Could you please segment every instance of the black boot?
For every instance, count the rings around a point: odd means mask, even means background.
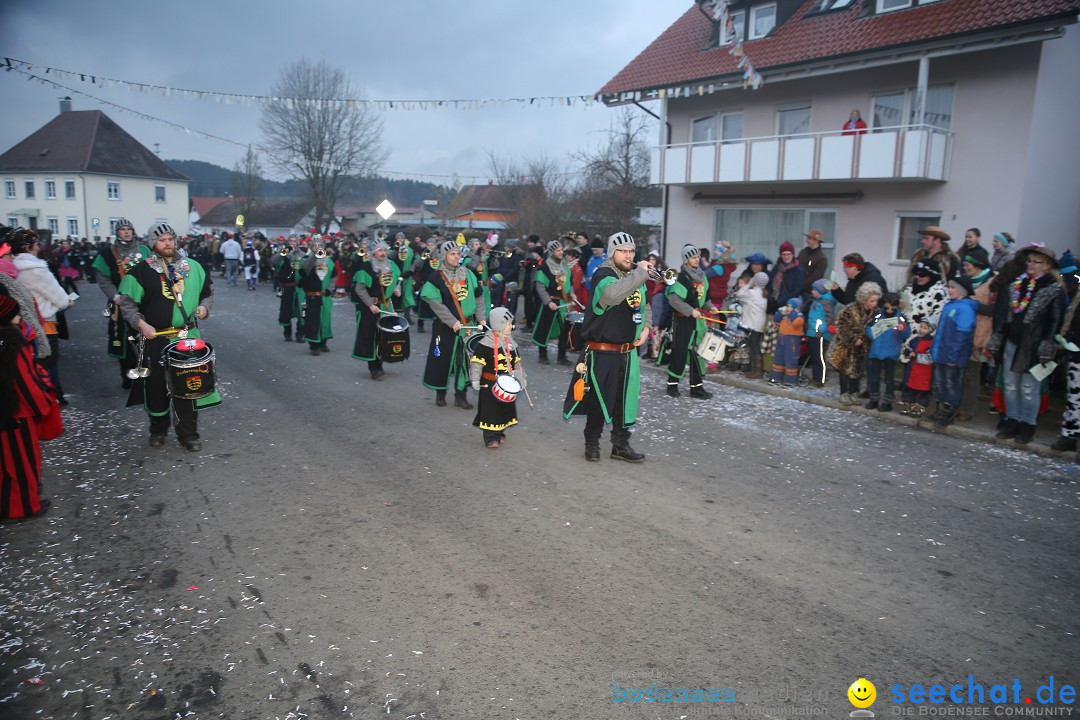
[[[645,461],[645,454],[636,452],[632,449],[628,441],[624,440],[618,445],[613,445],[611,455],[611,459],[618,459],[633,463],[640,463]]]
[[[680,393],[678,385],[678,381],[674,382],[669,381],[667,384],[667,395],[674,397],[679,397]]]
[[[587,461],[594,462],[598,462],[600,459],[600,450],[598,442],[587,442],[585,448],[585,457]]]
[[[690,390],[690,396],[694,398],[703,399],[709,399],[714,395],[705,389],[703,383],[696,386],[692,386]]]
[[[568,358],[565,353],[557,355],[557,363],[563,366],[567,366],[571,365],[571,361]]]
[[[935,426],[944,428],[949,425],[954,421],[956,413],[956,409],[952,406],[946,403],[942,403],[939,407],[938,411],[933,421],[934,421]]]
[[[540,347],[539,350],[538,363],[540,364],[549,365],[550,363],[546,347]]]
[[[1072,452],[1077,450],[1077,438],[1073,437],[1059,436],[1051,446],[1052,449],[1060,451]]]
[[[439,407],[444,407],[447,405],[446,398],[447,390],[436,390],[436,405]]]
[[[1014,419],[1006,418],[1000,424],[1000,428],[995,437],[1002,439],[1013,439],[1017,437],[1020,429],[1019,427],[1020,423]]]
[[[473,409],[474,406],[469,402],[465,393],[461,392],[455,394],[455,406],[464,409],[469,410]]]
[[[424,320],[419,320],[418,323],[418,332],[420,333],[424,333],[426,332],[424,326]]]
[[[1028,444],[1033,440],[1036,428],[1037,427],[1033,424],[1022,422],[1018,423],[1018,431],[1015,438],[1015,442],[1019,444]]]

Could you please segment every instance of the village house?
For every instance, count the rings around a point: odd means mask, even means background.
[[[856,250],[882,269],[891,288],[899,285],[922,228],[937,224],[951,234],[957,248],[967,227],[979,227],[988,250],[993,232],[1009,231],[1022,243],[1038,241],[1059,249],[1080,249],[1080,137],[1068,124],[1080,114],[1080,30],[1075,26],[1080,0],[731,0],[699,0],[600,90],[602,100],[612,106],[658,100],[662,139],[652,155],[652,181],[664,187],[665,259],[673,263],[686,241],[710,248],[720,238],[733,242],[741,257],[759,251],[774,259],[783,240],[801,248],[804,232],[822,230],[833,270],[843,255]],[[854,109],[860,111],[866,129],[843,129]]]

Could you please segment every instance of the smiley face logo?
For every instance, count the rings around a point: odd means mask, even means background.
[[[873,704],[876,699],[876,689],[874,685],[864,678],[858,678],[848,689],[848,697],[851,704],[857,708],[864,709]]]

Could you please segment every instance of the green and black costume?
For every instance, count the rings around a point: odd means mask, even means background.
[[[703,379],[706,368],[705,362],[697,353],[697,347],[707,331],[705,319],[692,317],[693,310],[711,310],[713,306],[707,295],[709,285],[704,273],[700,268],[693,268],[684,263],[675,282],[665,289],[673,314],[667,384],[669,394],[676,395],[679,382],[684,375],[689,363],[690,377],[689,383],[692,395],[704,395]]]
[[[135,353],[130,347],[127,339],[133,332],[112,300],[119,294],[118,288],[131,267],[148,258],[152,252],[147,246],[133,240],[125,247],[118,243],[111,243],[99,251],[91,266],[94,271],[97,283],[107,300],[108,327],[107,342],[107,355],[119,360],[121,374],[125,381],[125,388],[130,384],[126,373],[136,365]]]
[[[549,258],[536,270],[534,284],[539,300],[539,310],[533,327],[532,340],[539,348],[539,357],[541,362],[547,362],[547,350],[550,340],[557,337],[558,362],[566,363],[567,344],[569,325],[566,321],[567,314],[573,302],[569,269],[563,261]],[[549,306],[549,302],[555,302],[559,307],[553,311]]]
[[[298,284],[297,301],[302,310],[303,337],[315,354],[319,348],[325,348],[326,341],[333,337],[331,326],[332,294],[331,287],[334,281],[334,261],[328,257],[318,258],[312,250],[300,263],[298,274]]]
[[[373,257],[361,264],[353,276],[352,291],[359,300],[357,304],[357,330],[352,357],[359,360],[367,361],[369,370],[375,378],[382,370],[383,358],[378,357],[378,322],[380,315],[372,312],[372,305],[377,305],[382,312],[394,313],[394,293],[399,287],[400,271],[397,265],[387,258],[381,261]]]
[[[486,316],[486,309],[483,305],[482,294],[474,275],[461,265],[454,268],[444,265],[439,270],[432,273],[421,289],[420,298],[431,310],[434,317],[431,340],[423,380],[424,386],[436,390],[442,398],[452,385],[456,396],[464,398],[466,385],[469,381],[466,363],[468,359],[464,349],[465,331],[454,333],[453,326],[456,321],[468,326],[470,318],[475,318],[476,324],[481,324]]]

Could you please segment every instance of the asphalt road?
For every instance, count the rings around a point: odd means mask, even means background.
[[[861,676],[877,685],[876,715],[897,715],[890,688],[898,684],[1021,683],[1025,697],[1053,676],[1057,687],[1079,682],[1078,467],[786,399],[717,386],[712,400],[669,399],[659,373],[645,373],[635,447],[649,456],[642,466],[610,461],[584,462],[581,419],[566,424],[559,414],[569,378],[565,367],[538,367],[532,350],[525,353],[535,409],[519,402],[520,424],[500,450],[485,450],[470,411],[437,407],[420,382],[428,335],[413,334],[413,357],[375,383],[351,355],[352,305],[336,305],[331,354],[311,358],[305,345],[282,342],[271,291],[219,287],[214,316],[203,327],[215,349],[226,404],[199,416],[204,452],[187,454],[171,439],[164,449],[149,449],[143,412],[125,408],[116,365],[103,356],[104,325],[95,288],[83,286],[61,367],[71,398],[64,437],[45,446],[45,492],[54,502],[47,518],[0,528],[0,718],[114,718],[624,718],[842,716],[852,710],[846,687]],[[633,689],[713,687],[724,700],[632,702]]]

